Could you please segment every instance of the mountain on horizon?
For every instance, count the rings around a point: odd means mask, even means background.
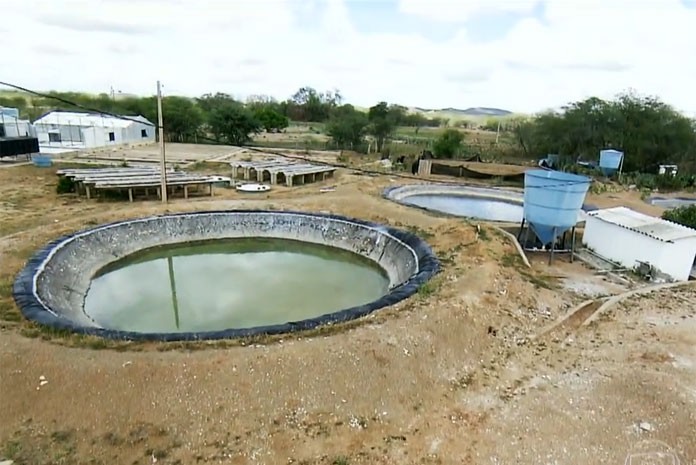
[[[461,116],[488,116],[492,117],[501,116],[505,116],[513,114],[513,112],[504,109],[485,107],[471,107],[463,110],[456,108],[429,109],[425,108],[416,107],[412,110],[423,113],[430,114],[436,114],[443,113]]]

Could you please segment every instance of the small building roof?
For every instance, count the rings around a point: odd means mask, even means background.
[[[21,119],[5,113],[0,113],[0,124],[18,124],[16,123],[30,124],[29,120]]]
[[[622,206],[588,212],[588,216],[604,221],[663,242],[672,242],[682,239],[696,237],[696,230],[673,222],[643,214]]]
[[[56,111],[52,111],[43,115],[33,123],[39,125],[47,124],[50,125],[65,125],[89,127],[124,128],[138,122],[148,125],[153,126],[155,125],[142,116],[130,116],[116,117],[105,114],[82,112]]]

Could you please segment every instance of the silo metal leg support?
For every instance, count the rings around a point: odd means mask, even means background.
[[[518,243],[521,239],[523,230],[524,230],[525,223],[525,219],[523,218],[521,222],[519,233],[518,233],[517,237]],[[526,244],[522,244],[523,248]]]
[[[555,251],[556,235],[557,228],[555,226],[552,231],[553,231],[553,235],[554,239],[551,244],[551,250],[549,260],[549,264],[550,266],[553,262],[554,254]]]

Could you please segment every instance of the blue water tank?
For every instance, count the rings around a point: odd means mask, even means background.
[[[601,170],[605,176],[610,176],[614,174],[619,168],[621,164],[624,154],[623,152],[612,149],[606,149],[600,151],[600,158],[599,165]]]
[[[554,241],[560,235],[577,224],[577,219],[592,180],[587,177],[558,171],[536,170],[525,171],[524,202],[524,218],[541,242],[546,245]]]

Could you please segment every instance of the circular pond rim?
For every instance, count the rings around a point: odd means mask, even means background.
[[[249,338],[256,336],[287,334],[345,322],[363,317],[375,311],[395,304],[417,293],[420,287],[438,273],[441,269],[439,261],[428,244],[415,234],[389,226],[339,215],[298,211],[256,210],[217,210],[164,214],[107,223],[65,235],[51,242],[32,256],[16,277],[13,287],[13,297],[23,316],[28,320],[57,330],[118,340],[173,342],[171,341],[198,341]],[[166,333],[125,331],[99,327],[91,327],[80,325],[69,319],[61,317],[44,304],[36,292],[35,279],[55,250],[76,236],[85,235],[97,230],[137,221],[176,217],[218,214],[250,214],[299,215],[348,222],[377,230],[401,242],[411,249],[418,261],[418,271],[403,283],[390,289],[384,296],[366,304],[352,307],[308,319],[280,324],[242,328],[231,328],[211,331]]]
[[[388,187],[382,191],[382,197],[394,203],[426,212],[432,215],[447,218],[454,218],[472,220],[479,222],[498,224],[518,224],[520,222],[500,220],[493,220],[476,217],[471,217],[444,212],[436,209],[421,206],[406,202],[392,197],[394,191],[413,186],[432,187],[445,187],[450,189],[459,187],[463,189],[476,190],[498,191],[505,194],[514,195],[519,194],[519,200],[508,198],[497,197],[483,193],[480,194],[463,192],[458,194],[454,189],[452,193],[440,193],[416,192],[406,197],[420,195],[447,195],[460,197],[486,200],[511,204],[523,207],[523,193],[507,189],[500,189],[493,187],[484,187],[473,185],[467,185],[455,186],[451,184],[437,183],[420,183],[418,184],[406,184]]]

